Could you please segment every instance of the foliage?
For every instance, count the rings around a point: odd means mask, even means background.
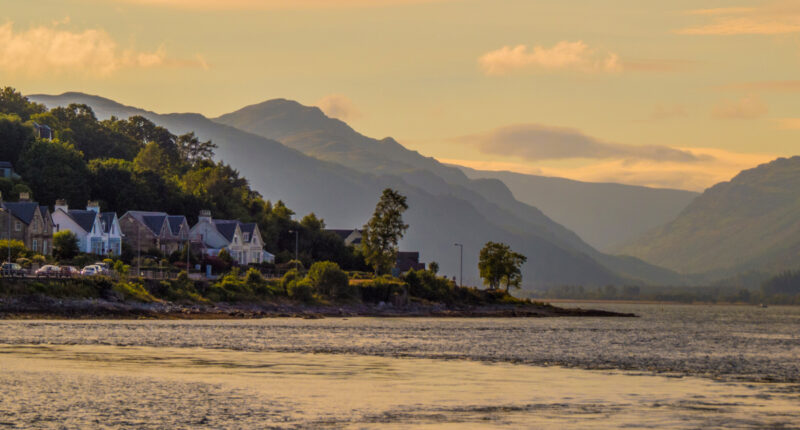
[[[83,154],[70,144],[58,141],[36,140],[27,147],[21,154],[18,169],[20,174],[27,182],[34,191],[34,196],[40,203],[51,204],[57,199],[62,198],[75,202],[86,202],[89,196],[89,185],[87,181],[89,177],[89,171],[83,159]]]
[[[233,259],[230,253],[227,249],[222,249],[218,254],[218,258],[229,267],[231,267],[234,263]]]
[[[5,87],[0,90],[0,113],[5,114],[17,114],[23,121],[27,121],[31,115],[47,111],[44,105],[31,102],[20,93],[11,87]]]
[[[18,240],[8,240],[4,239],[0,241],[0,258],[4,261],[8,259],[9,251],[9,247],[11,251],[11,260],[14,261],[20,258],[25,257],[29,254],[23,242]]]
[[[73,259],[79,252],[78,239],[74,232],[68,230],[64,230],[55,233],[53,236],[53,255],[56,259],[60,260]]]
[[[386,188],[383,192],[372,217],[364,228],[362,240],[366,263],[373,267],[376,274],[383,274],[388,272],[394,265],[397,258],[398,244],[404,233],[408,229],[408,225],[403,223],[402,213],[409,208],[405,197],[395,190]]]
[[[428,270],[434,274],[438,274],[439,270],[439,264],[435,261],[430,261],[432,262],[428,263]]]
[[[152,295],[144,286],[142,283],[136,282],[120,282],[113,285],[113,290],[122,295],[123,299],[130,300],[141,302],[155,302],[159,300]]]
[[[214,154],[214,150],[218,147],[210,141],[201,142],[194,132],[191,132],[180,136],[179,135],[176,141],[178,151],[183,159],[185,159],[189,164],[194,165],[205,160],[211,160]]]
[[[287,290],[288,294],[292,299],[304,302],[309,302],[313,300],[313,295],[314,287],[310,279],[304,278],[305,279],[291,281],[288,285]]]
[[[414,297],[422,298],[431,301],[439,301],[448,302],[452,292],[455,286],[453,282],[444,277],[440,277],[430,271],[421,270],[417,271],[411,270],[405,275],[404,280],[407,284],[409,289],[409,294]]]
[[[368,303],[391,302],[393,297],[402,294],[405,283],[390,276],[381,276],[365,282],[354,283],[360,290],[360,294],[363,301]]]
[[[285,273],[281,280],[281,287],[288,296],[289,285],[303,278],[300,272],[295,269],[291,269]]]
[[[10,162],[16,167],[18,162],[18,158],[25,148],[31,144],[34,140],[33,129],[22,122],[18,116],[0,114],[0,142],[3,142],[0,146],[0,160]],[[2,110],[2,102],[0,102],[0,110]],[[1,98],[2,92],[0,93]]]
[[[307,277],[318,293],[325,296],[340,300],[352,299],[358,297],[358,292],[357,288],[351,288],[347,274],[341,270],[338,264],[328,261],[314,263],[309,270]]]
[[[479,266],[480,276],[484,279],[484,284],[488,285],[490,289],[496,289],[505,284],[506,292],[511,287],[519,288],[522,279],[521,270],[521,266],[527,261],[527,257],[521,254],[512,251],[508,245],[501,243],[496,243],[489,241],[480,252],[479,259]]]

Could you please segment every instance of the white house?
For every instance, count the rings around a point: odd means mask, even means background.
[[[67,230],[73,232],[78,240],[78,245],[81,252],[93,254],[119,256],[121,252],[122,234],[116,212],[106,212],[100,213],[98,202],[89,202],[85,210],[70,210],[65,200],[57,200],[52,217],[56,232]]]
[[[197,224],[191,228],[190,235],[193,240],[198,240],[202,242],[206,255],[217,256],[222,249],[226,249],[235,261],[240,265],[255,264],[266,262],[270,263],[274,262],[274,256],[263,249],[264,243],[257,224],[253,223],[243,223],[237,220],[216,220],[211,217],[210,211],[205,210],[200,212]]]

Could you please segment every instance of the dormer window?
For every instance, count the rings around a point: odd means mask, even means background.
[[[249,233],[245,232],[244,234],[243,232],[243,241],[245,242],[249,242]]]

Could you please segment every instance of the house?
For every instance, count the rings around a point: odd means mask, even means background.
[[[52,248],[53,223],[49,209],[45,206],[41,206],[35,202],[31,202],[28,193],[20,193],[20,202],[3,202],[0,195],[0,207],[2,211],[0,215],[0,239],[20,240],[24,243],[25,247],[35,252],[50,256]]]
[[[362,231],[359,229],[329,229],[325,231],[327,231],[335,234],[339,236],[344,242],[346,246],[351,246],[349,245],[357,246],[362,243]]]
[[[0,161],[0,178],[13,179],[20,179],[20,176],[14,172],[13,166],[11,162],[5,161]]]
[[[51,140],[54,138],[54,134],[52,130],[49,126],[33,122],[34,134],[37,138]]]
[[[80,252],[91,254],[117,256],[121,255],[122,233],[116,212],[100,212],[98,203],[89,201],[85,210],[78,210],[70,209],[66,201],[61,199],[56,201],[52,217],[56,231],[71,231],[76,235]]]
[[[396,259],[395,268],[399,273],[403,273],[408,271],[412,269],[415,270],[425,270],[425,264],[419,262],[419,252],[415,252],[399,251]]]
[[[226,249],[231,256],[239,265],[256,264],[264,262],[270,263],[274,262],[274,256],[263,249],[264,243],[258,225],[254,223],[243,223],[237,220],[220,220],[212,218],[210,211],[205,210],[200,212],[197,224],[192,227],[190,234],[193,239],[197,239],[202,243],[205,255],[216,256],[222,249]]]
[[[184,247],[189,239],[189,226],[186,217],[181,215],[170,215],[163,212],[141,211],[127,211],[120,219],[120,225],[126,241],[133,249],[146,251],[154,248],[165,254],[170,254]]]

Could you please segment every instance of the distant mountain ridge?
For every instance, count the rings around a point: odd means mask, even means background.
[[[91,106],[99,117],[142,115],[176,133],[195,131],[201,139],[212,139],[217,145],[216,158],[230,164],[246,177],[254,188],[273,201],[280,199],[299,214],[314,212],[325,219],[329,227],[357,227],[366,222],[382,189],[390,186],[407,195],[411,207],[406,216],[411,228],[401,244],[404,249],[420,250],[425,261],[437,260],[444,273],[458,273],[454,241],[465,244],[465,281],[479,283],[476,266],[478,249],[488,240],[504,241],[530,258],[524,270],[525,285],[583,284],[588,285],[634,282],[675,282],[676,274],[633,259],[613,257],[599,253],[569,230],[549,219],[537,209],[516,201],[504,185],[498,180],[471,180],[458,170],[405,149],[392,139],[375,140],[362,136],[343,123],[326,117],[315,108],[308,108],[288,100],[268,105],[271,109],[264,117],[250,111],[250,118],[237,123],[231,115],[222,116],[229,125],[213,121],[198,114],[159,114],[118,104],[110,100],[78,93],[69,93],[59,96],[34,95],[29,98],[49,106],[83,103]],[[268,128],[270,133],[254,133],[248,122]],[[269,136],[281,137],[297,148],[293,149]]]
[[[458,166],[469,178],[489,178],[501,180],[511,191],[516,199],[540,209],[548,216],[573,231],[590,244],[602,251],[617,251],[621,245],[631,242],[643,234],[672,220],[700,194],[692,191],[653,188],[613,183],[600,183],[584,182],[563,178],[542,176],[503,171],[484,171]]]
[[[800,157],[780,158],[752,169],[742,171],[730,181],[720,183],[708,189],[688,206],[676,219],[623,247],[623,251],[660,265],[685,273],[704,273],[717,278],[755,270],[776,271],[800,268]]]

